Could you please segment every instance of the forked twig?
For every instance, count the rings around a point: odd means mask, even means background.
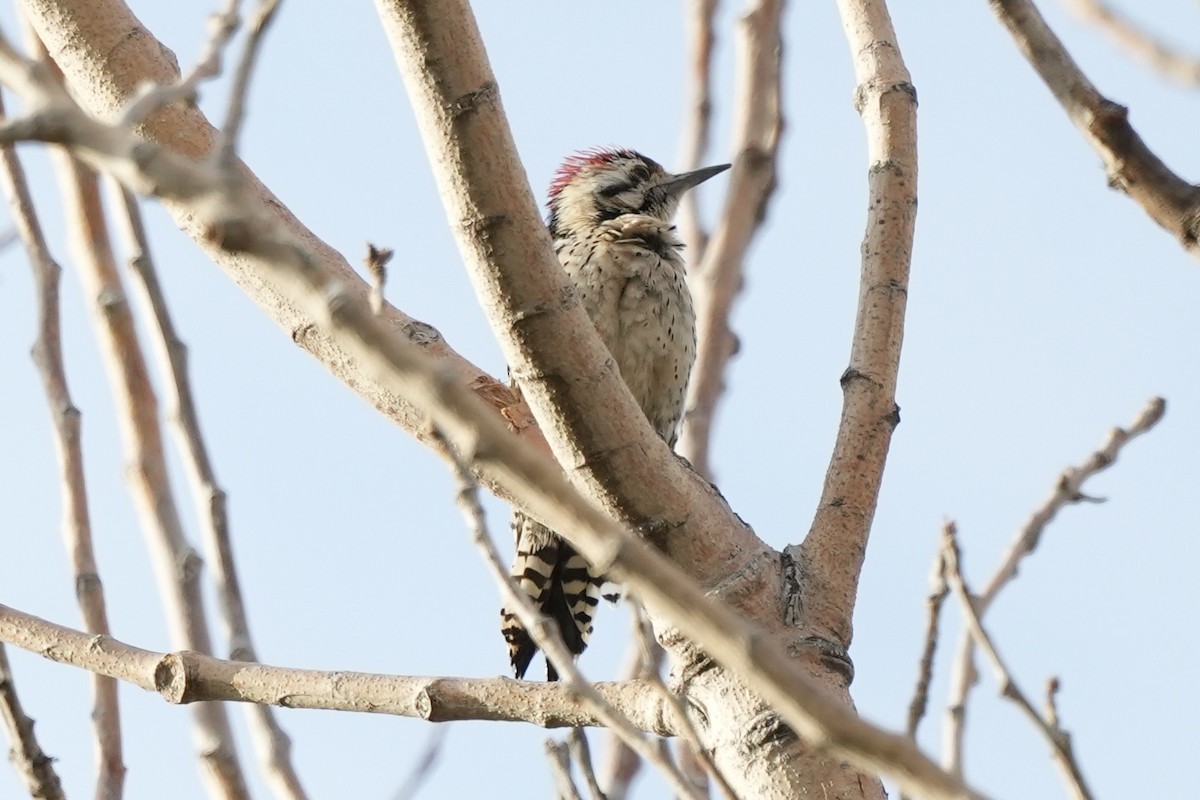
[[[1162,397],[1154,397],[1148,402],[1128,429],[1114,428],[1104,443],[1081,464],[1064,470],[1051,493],[1015,536],[1000,564],[974,602],[974,608],[979,618],[984,616],[1002,589],[1016,577],[1020,565],[1037,547],[1046,528],[1062,509],[1068,505],[1095,500],[1083,493],[1083,486],[1088,479],[1113,465],[1124,446],[1137,437],[1151,430],[1164,416],[1166,404]],[[974,645],[971,637],[963,635],[958,645],[952,666],[950,696],[947,706],[943,750],[943,765],[953,774],[962,776],[962,758],[968,695],[977,678],[973,657]]]
[[[1051,745],[1054,760],[1076,800],[1093,800],[1075,756],[1069,734],[1039,714],[1022,690],[1017,685],[990,637],[982,625],[974,600],[967,587],[961,571],[959,547],[956,526],[951,522],[944,525],[942,550],[945,560],[947,581],[958,600],[971,636],[982,650],[991,664],[1001,695],[1015,703],[1035,725]],[[1052,690],[1049,696],[1052,704],[1053,694]]]

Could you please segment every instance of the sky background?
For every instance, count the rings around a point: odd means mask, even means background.
[[[855,622],[853,696],[865,717],[895,730],[903,726],[922,644],[928,576],[943,520],[958,520],[968,580],[979,587],[1064,467],[1079,463],[1156,394],[1168,399],[1166,419],[1085,489],[1109,502],[1067,508],[986,619],[1020,685],[1038,698],[1049,675],[1061,676],[1060,710],[1090,784],[1099,796],[1185,797],[1193,793],[1200,692],[1196,679],[1197,455],[1200,450],[1200,268],[1134,204],[1106,187],[1104,170],[983,2],[892,2],[899,42],[919,94],[920,204],[898,397],[901,410],[866,562]],[[202,421],[229,506],[254,640],[265,662],[291,667],[491,677],[507,672],[495,589],[462,527],[446,465],[331,377],[276,327],[152,204],[147,205],[156,257],[179,330],[188,343]],[[713,444],[717,483],[734,508],[776,549],[800,540],[811,522],[836,429],[854,314],[866,201],[866,152],[852,69],[834,2],[794,3],[788,12],[780,180],[732,322],[741,340]],[[456,254],[401,82],[370,2],[284,2],[255,76],[242,153],[249,165],[310,228],[358,264],[368,241],[397,249],[386,296],[401,309],[437,327],[457,350],[497,376],[505,369]],[[627,145],[672,165],[686,99],[681,2],[478,2],[475,9],[530,182],[540,197],[564,154],[595,145]],[[60,502],[50,423],[29,349],[35,336],[33,286],[25,254],[14,244],[0,254],[0,602],[72,627],[81,624],[60,533]],[[122,475],[124,459],[103,367],[63,234],[62,215],[44,151],[22,147],[54,254],[64,263],[64,336],[72,395],[81,412],[94,535],[114,635],[141,648],[170,649],[156,587]],[[390,799],[434,730],[418,720],[327,712],[281,711],[301,776],[313,798]],[[1183,177],[1200,176],[1197,91],[1167,86],[1047,0],[1042,10],[1102,92],[1131,108],[1131,120],[1152,148]],[[422,798],[551,796],[541,729],[516,723],[454,723]],[[970,783],[997,798],[1063,797],[1044,742],[987,677],[972,698],[966,762]],[[8,648],[19,691],[70,797],[90,796],[93,778],[89,686],[85,673]],[[203,798],[185,710],[128,685],[121,688],[128,798]],[[135,0],[134,12],[187,65],[195,61],[214,2]],[[712,162],[727,162],[736,4],[722,4]],[[617,675],[628,635],[624,612],[606,610],[582,666],[596,680]],[[1138,18],[1199,52],[1195,3],[1141,0]],[[960,621],[949,605],[922,746],[938,755],[949,659]],[[255,798],[270,796],[255,767],[240,707],[230,707]],[[219,80],[201,98],[211,120],[221,117],[227,82]],[[490,501],[490,528],[508,553],[507,508]],[[25,796],[12,770],[0,767],[0,798]],[[197,532],[181,468],[174,475],[193,542]],[[703,186],[701,200],[711,218],[726,181]],[[645,780],[635,797],[665,796],[661,781]],[[14,37],[13,11],[2,9],[0,23]]]

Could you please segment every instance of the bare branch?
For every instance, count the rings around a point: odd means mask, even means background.
[[[1113,428],[1106,441],[1079,466],[1066,469],[1060,476],[1052,492],[1015,536],[999,566],[974,601],[974,610],[980,618],[984,616],[1002,589],[1016,577],[1021,562],[1035,550],[1046,527],[1066,505],[1081,502],[1085,497],[1081,489],[1087,479],[1113,465],[1123,447],[1133,439],[1151,430],[1162,418],[1165,412],[1165,400],[1157,396],[1148,402],[1128,429]],[[974,646],[972,638],[964,635],[959,643],[954,657],[943,744],[943,766],[955,775],[962,775],[962,758],[968,696],[977,679],[973,658]]]
[[[681,738],[704,775],[711,776],[728,800],[737,800],[736,793],[715,763],[705,746],[690,714],[686,700],[671,691],[661,677],[658,670],[645,670],[640,677],[648,681],[657,689],[675,718],[675,728],[681,732]],[[652,624],[642,605],[632,598],[629,600],[633,613],[635,636],[640,640],[643,653],[642,664],[653,664],[654,652],[660,650],[654,637]],[[706,789],[707,779],[704,785],[695,788]]]
[[[110,158],[102,164],[100,154],[77,151],[96,166],[119,174],[124,183],[140,193],[159,196],[171,217],[288,336],[376,409],[428,445],[426,416],[380,382],[345,353],[301,311],[302,303],[259,262],[257,253],[227,251],[214,241],[205,222],[212,215],[196,215],[195,206],[207,192],[219,188],[220,175],[196,166],[210,157],[217,131],[196,107],[176,103],[148,117],[132,137],[121,127],[113,137],[94,129],[86,137]],[[77,92],[78,101],[97,119],[117,119],[144,84],[169,85],[180,79],[170,53],[120,0],[18,0],[24,12]],[[512,423],[521,437],[544,447],[540,433],[509,388],[458,354],[433,327],[385,304],[383,319],[395,331],[410,339]],[[301,242],[317,262],[352,294],[368,295],[369,288],[338,252],[320,240],[243,167],[244,179],[237,188],[244,203]],[[120,167],[120,159],[136,156],[148,169],[153,178]],[[9,129],[10,136],[20,133],[21,123]],[[489,489],[497,485],[485,475]]]
[[[583,800],[572,778],[570,766],[570,752],[567,744],[558,742],[552,738],[548,738],[545,742],[545,748],[555,780],[558,800]]]
[[[273,20],[279,5],[279,0],[261,0],[248,27],[248,37],[233,82],[225,122],[218,137],[213,156],[218,167],[230,178],[239,178],[236,149],[247,109],[246,103],[250,79],[267,30]]]
[[[159,280],[137,201],[129,190],[111,181],[114,198],[122,213],[116,214],[129,256],[130,270],[137,279],[144,317],[150,321],[166,391],[166,402],[189,479],[207,552],[229,641],[230,657],[236,660],[257,661],[234,557],[227,508],[227,495],[218,482],[202,432],[188,370],[188,349],[176,332]],[[253,706],[248,709],[250,728],[266,777],[278,797],[303,800],[307,795],[291,762],[291,741],[268,706]]]
[[[178,80],[164,85],[145,83],[117,119],[122,127],[133,127],[145,120],[149,115],[165,106],[178,102],[194,102],[200,83],[219,74],[221,69],[221,58],[224,50],[240,25],[238,9],[241,0],[225,0],[222,10],[209,18],[209,33],[198,60],[192,69]]]
[[[404,783],[394,796],[392,800],[415,800],[420,790],[431,774],[441,752],[448,726],[435,726],[430,733],[424,749]]]
[[[82,450],[81,415],[70,397],[62,350],[59,294],[61,269],[50,255],[19,159],[10,144],[0,148],[3,180],[17,230],[27,252],[37,288],[38,333],[33,350],[54,429],[59,468],[63,511],[62,535],[74,576],[76,597],[86,631],[107,636],[109,629],[104,594],[93,547]],[[116,681],[103,675],[91,676],[93,699],[91,718],[96,744],[97,760],[96,797],[100,800],[115,800],[122,797],[126,770],[123,762],[120,717]],[[5,114],[0,101],[0,118]]]
[[[1145,143],[1129,123],[1128,109],[1104,97],[1078,67],[1031,0],[990,0],[989,4],[1013,37],[1018,47],[1046,84],[1074,124],[1104,163],[1109,185],[1126,193],[1159,225],[1166,230],[1193,256],[1200,256],[1200,189],[1173,172]]]
[[[900,53],[897,39],[883,0],[837,0],[855,67],[857,105],[866,130],[870,163],[868,168],[869,204],[863,245],[859,298],[849,365],[841,378],[844,400],[838,433],[815,518],[802,547],[814,579],[807,584],[821,586],[822,597],[804,598],[814,611],[814,623],[844,647],[849,644],[852,615],[865,548],[877,504],[887,453],[899,416],[895,393],[904,323],[917,203],[916,93]]]
[[[783,0],[750,0],[738,30],[738,85],[735,99],[734,160],[722,214],[712,238],[706,244],[701,262],[693,264],[688,276],[697,315],[698,354],[689,385],[686,411],[678,448],[700,474],[712,479],[709,448],[717,405],[725,387],[725,371],[739,344],[730,328],[731,305],[745,283],[744,266],[747,250],[765,218],[767,205],[775,189],[778,147],[783,127],[781,78],[782,72],[782,26]]]
[[[589,743],[586,734],[582,728],[573,728],[566,737],[566,743],[574,761],[578,766],[592,800],[608,800],[601,788],[595,774]]]
[[[632,784],[641,768],[641,762],[637,755],[617,737],[611,732],[607,732],[608,745],[602,769],[604,777],[603,782],[608,800],[625,800]],[[648,661],[639,634],[629,641],[626,658],[620,674],[620,679],[629,680],[642,677],[651,671],[656,675],[660,673],[665,652],[657,643]]]
[[[53,153],[67,208],[71,242],[86,294],[91,298],[94,324],[117,406],[128,463],[127,475],[163,599],[168,625],[176,645],[211,654],[212,650],[199,584],[200,559],[186,539],[170,486],[159,424],[157,402],[109,240],[96,174],[64,149]],[[249,797],[225,711],[220,705],[198,705],[193,712],[193,726],[198,755],[211,791],[219,796],[235,800]],[[32,79],[45,86],[56,82],[43,72],[43,77]],[[5,42],[5,56],[14,55]]]
[[[1002,696],[1013,701],[1043,734],[1051,746],[1055,762],[1075,800],[1093,800],[1074,755],[1070,737],[1067,733],[1042,717],[1016,683],[981,623],[974,600],[965,583],[960,564],[960,555],[956,526],[951,522],[944,525],[942,550],[945,561],[945,571],[949,585],[959,601],[968,630],[976,643],[984,652],[991,664]],[[1050,698],[1052,708],[1053,695],[1051,691]]]
[[[931,590],[926,600],[927,616],[925,643],[919,665],[918,679],[908,713],[906,731],[911,740],[916,741],[918,727],[927,710],[929,689],[932,678],[934,658],[937,650],[940,613],[945,599],[949,592],[946,580],[946,565],[944,553],[939,548],[930,577]],[[907,800],[907,795],[901,795],[902,800]]]
[[[486,528],[484,511],[478,497],[478,485],[464,458],[473,458],[474,452],[458,453],[448,441],[443,441],[443,448],[453,465],[458,486],[457,501],[466,519],[473,543],[483,556],[485,564],[499,587],[504,607],[513,611],[538,647],[554,666],[563,684],[611,730],[644,759],[660,769],[669,782],[681,796],[700,800],[675,765],[661,755],[629,719],[607,703],[604,698],[583,675],[575,663],[575,658],[563,640],[557,626],[534,606],[528,595],[518,587],[506,568]]]
[[[867,772],[883,772],[931,798],[974,798],[979,796],[942,772],[905,739],[871,726],[857,717],[843,692],[817,686],[793,665],[794,654],[778,638],[713,598],[724,586],[706,594],[664,557],[570,488],[559,467],[522,439],[514,439],[492,410],[462,378],[458,363],[439,351],[437,361],[370,311],[363,292],[311,252],[253,192],[223,187],[208,170],[157,148],[152,155],[127,145],[128,133],[82,117],[64,95],[51,104],[55,114],[34,116],[22,127],[0,128],[0,137],[41,133],[66,138],[136,186],[173,190],[180,206],[189,203],[195,222],[215,245],[253,259],[272,284],[283,288],[313,315],[317,328],[385,391],[408,403],[405,420],[415,428],[418,415],[431,420],[460,448],[476,452],[477,466],[538,519],[564,533],[592,564],[624,583],[655,614],[676,625],[682,635],[702,646],[723,668],[714,675],[737,674],[764,704],[770,704],[813,751],[824,762],[830,752]],[[713,577],[748,576],[778,576],[778,556],[746,531],[705,481],[688,478],[634,408],[621,418],[638,420],[648,452],[661,447],[664,467],[656,478],[686,479],[697,495],[680,495],[679,483],[642,487],[658,505],[679,500],[680,528],[707,533],[696,545],[683,535],[667,537],[667,548],[689,547]],[[0,48],[0,78],[33,97],[30,107],[47,108],[46,90],[10,49]],[[752,620],[778,618],[778,594],[766,601],[771,610],[756,604],[747,610]],[[462,24],[461,7],[437,24]],[[726,558],[733,531],[740,557]],[[771,571],[749,568],[759,562],[772,564]],[[845,770],[846,779],[860,785],[861,777]],[[589,342],[571,331],[572,345]],[[619,433],[604,442],[625,441],[630,437]],[[733,597],[746,602],[748,592]]]
[[[715,18],[719,4],[718,0],[689,0],[685,13],[685,39],[691,60],[687,79],[689,99],[685,120],[683,124],[679,172],[687,172],[700,168],[709,149],[713,103],[711,72],[715,39]],[[698,192],[686,192],[681,200],[678,215],[680,235],[685,245],[689,263],[697,266],[703,258],[708,236],[699,213]]]
[[[37,740],[34,730],[34,721],[25,714],[16,691],[15,684],[4,646],[0,643],[0,718],[3,722],[10,743],[9,758],[33,798],[41,800],[64,800],[65,796],[58,776],[53,766],[53,759],[45,754]]]
[[[166,653],[143,650],[107,636],[94,636],[0,605],[0,640],[57,662],[70,664],[156,692],[168,703],[185,704],[213,701],[259,703],[289,708],[336,710],[412,717],[434,722],[469,720],[525,722],[547,728],[597,726],[602,723],[565,685],[516,681],[506,678],[481,679],[401,676],[341,671],[304,670],[213,658],[193,651]],[[642,681],[592,684],[605,701],[638,726],[655,735],[672,736],[676,732],[667,728],[655,689]]]
[[[1173,81],[1190,86],[1200,85],[1200,58],[1182,52],[1158,38],[1143,27],[1102,0],[1062,0],[1081,19],[1096,26],[1098,30],[1120,49],[1152,70]]]

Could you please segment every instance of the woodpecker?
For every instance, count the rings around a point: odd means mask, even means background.
[[[631,150],[606,148],[584,151],[568,157],[558,170],[548,193],[548,225],[560,262],[576,288],[577,294],[624,380],[656,432],[673,448],[682,414],[687,383],[696,353],[695,315],[685,277],[682,245],[672,221],[683,194],[730,167],[726,163],[676,175],[667,172],[657,162]],[[540,610],[554,620],[572,654],[578,656],[586,648],[604,580],[574,548],[553,531],[515,510],[511,521],[517,549],[510,575]],[[538,647],[510,609],[501,609],[501,627],[516,678],[523,678]],[[557,672],[547,660],[547,680],[558,680]]]

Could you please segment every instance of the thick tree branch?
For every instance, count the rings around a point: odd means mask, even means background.
[[[862,563],[878,499],[892,434],[900,419],[895,393],[903,333],[917,201],[916,93],[900,53],[897,39],[883,0],[838,0],[844,31],[848,39],[857,77],[856,102],[867,132],[869,204],[862,254],[860,292],[849,365],[841,378],[844,402],[838,433],[815,518],[801,549],[809,560],[809,591],[801,605],[811,610],[815,627],[846,648],[850,644],[853,612]]]
[[[169,703],[182,704],[210,701],[262,703],[287,708],[339,710],[413,717],[438,722],[465,720],[521,721],[548,728],[598,725],[600,721],[568,688],[558,684],[514,681],[506,678],[479,679],[399,676],[341,671],[304,670],[212,658],[189,650],[166,653],[144,650],[105,636],[94,636],[0,605],[0,640],[54,661],[70,664],[156,692]],[[654,686],[639,681],[593,684],[598,693],[642,730],[664,736],[675,735]]]
[[[1046,84],[1074,124],[1103,161],[1110,185],[1125,192],[1159,225],[1170,233],[1193,256],[1200,256],[1200,189],[1177,175],[1148,147],[1129,122],[1128,109],[1104,97],[1081,71],[1031,0],[989,0],[989,5],[1012,35],[1018,47]]]
[[[173,56],[137,19],[121,0],[18,0],[21,7],[86,110],[98,119],[119,119],[143,93],[146,84],[175,85],[180,76]],[[282,284],[250,253],[229,251],[214,243],[191,209],[198,196],[217,185],[192,183],[186,197],[179,197],[180,184],[199,177],[195,170],[176,180],[158,172],[154,180],[167,180],[172,186],[159,186],[126,169],[120,178],[141,193],[159,196],[180,229],[192,238],[264,312],[335,376],[381,412],[428,445],[425,417],[395,393],[387,390],[315,326]],[[161,167],[201,161],[212,153],[217,131],[194,105],[176,104],[154,109],[135,130],[148,141],[136,145],[138,160],[155,161]],[[507,414],[523,437],[541,443],[541,434],[516,407],[518,400],[510,390],[455,352],[435,329],[385,304],[381,316],[392,328],[406,336],[498,410]],[[367,296],[371,290],[340,254],[315,236],[243,166],[240,190],[262,216],[295,236],[321,265],[352,293]],[[124,143],[109,155],[133,156]],[[493,491],[496,485],[485,475],[484,480]],[[111,161],[105,168],[121,170]],[[183,156],[185,160],[172,159],[168,154]]]
[[[38,333],[32,351],[42,382],[53,426],[60,475],[63,515],[62,533],[75,581],[75,593],[86,631],[107,636],[109,628],[103,588],[93,547],[90,516],[83,461],[80,410],[76,408],[69,393],[62,349],[59,293],[61,269],[50,254],[19,159],[11,146],[0,147],[1,173],[16,228],[28,254],[37,289]],[[123,795],[125,768],[122,753],[122,738],[116,681],[104,676],[92,675],[93,704],[91,713],[97,756],[96,799],[117,800]],[[0,102],[0,119],[5,115]]]

